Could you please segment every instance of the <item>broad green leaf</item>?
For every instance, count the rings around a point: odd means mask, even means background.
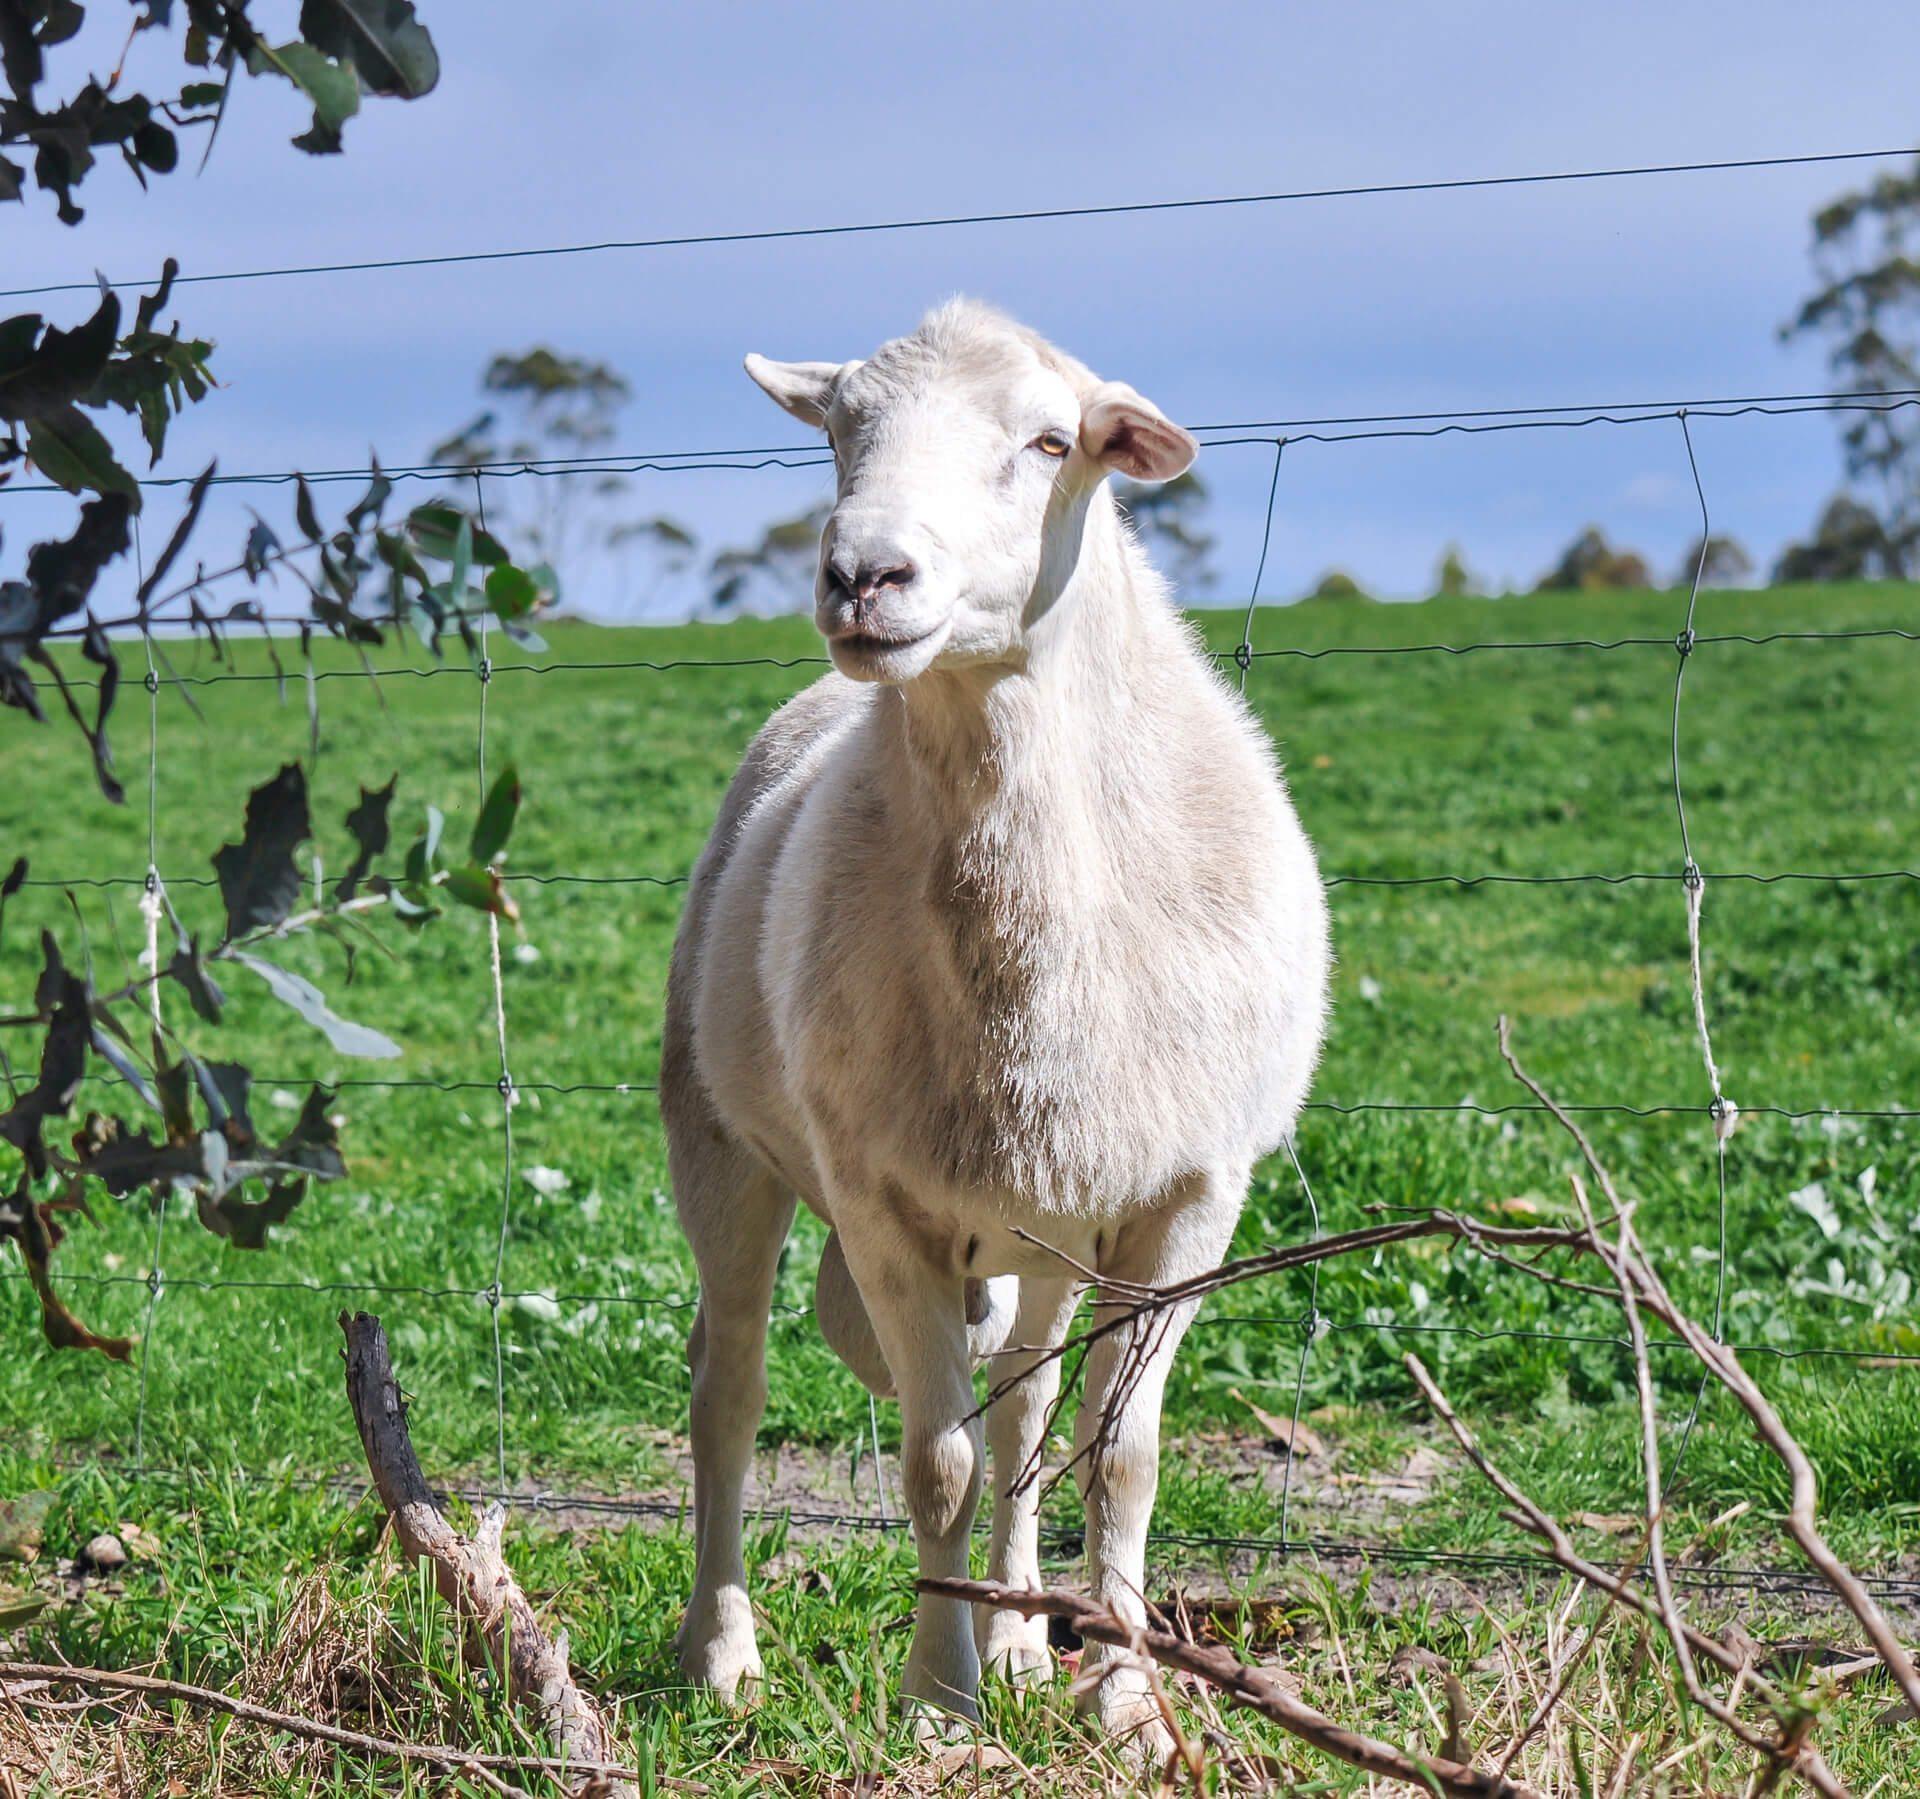
[[[360,882],[366,878],[375,859],[386,851],[390,841],[389,810],[397,784],[397,772],[381,790],[361,788],[359,802],[347,815],[346,824],[356,843],[355,859],[335,887],[335,900],[343,903],[353,898]]]
[[[540,586],[531,574],[511,564],[502,564],[490,570],[485,582],[485,593],[488,606],[501,619],[509,621],[522,618],[534,609],[541,597]]]
[[[458,508],[442,502],[431,502],[415,508],[408,516],[408,531],[421,554],[435,561],[451,562],[462,522],[466,523],[470,532],[471,560],[483,567],[492,568],[510,560],[505,549],[492,534],[477,526],[469,516]]]
[[[411,0],[303,0],[299,24],[303,37],[329,55],[352,65],[369,91],[377,95],[415,99],[431,91],[439,79],[439,60],[430,35],[415,17]]]
[[[71,493],[89,492],[125,494],[133,511],[139,510],[140,492],[137,481],[119,465],[104,434],[73,405],[26,420],[28,453],[42,474]]]
[[[294,41],[275,47],[257,39],[247,58],[250,74],[279,73],[301,90],[314,105],[312,128],[292,140],[295,145],[316,154],[337,153],[341,147],[340,126],[360,108],[359,82],[354,67],[335,62],[309,43]]]
[[[512,830],[522,798],[521,786],[515,765],[509,764],[502,771],[490,788],[472,832],[470,854],[472,861],[482,866],[489,864],[505,847]]]
[[[497,870],[490,867],[462,866],[447,871],[440,884],[450,896],[463,905],[517,922],[519,912]]]

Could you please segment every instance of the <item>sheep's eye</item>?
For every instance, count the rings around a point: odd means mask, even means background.
[[[1041,434],[1030,447],[1037,448],[1050,457],[1063,458],[1068,454],[1072,446],[1072,441],[1066,433],[1055,430],[1049,430]]]

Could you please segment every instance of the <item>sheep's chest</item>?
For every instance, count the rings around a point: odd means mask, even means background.
[[[1222,1116],[1237,1109],[1245,1071],[1224,1068],[1210,1046],[1246,1039],[1255,1004],[1230,975],[1223,946],[1195,927],[1199,904],[1181,907],[1179,892],[1101,889],[1038,857],[996,857],[993,846],[960,845],[920,855],[875,853],[842,870],[794,946],[808,978],[785,985],[792,1000],[779,1033],[786,1074],[807,1117],[838,1154],[922,1190],[999,1194],[1010,1207],[1046,1212],[1143,1206],[1193,1167],[1199,1144],[1219,1142]]]

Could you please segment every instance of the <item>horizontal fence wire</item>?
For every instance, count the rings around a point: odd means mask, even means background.
[[[608,253],[770,243],[958,228],[1260,207],[1303,202],[1520,188],[1533,186],[1845,164],[1900,158],[1920,153],[1909,147],[1608,167],[1283,190],[1233,195],[942,215],[884,221],[676,235],[582,243],[175,275],[174,286],[432,268],[580,256]],[[0,299],[149,285],[148,281],[107,282],[102,275],[93,282],[62,282],[0,290]]]
[[[1559,1564],[1525,1551],[1444,1548],[1430,1545],[1385,1543],[1309,1534],[1287,1540],[1249,1534],[1149,1531],[1149,1545],[1282,1561],[1299,1557],[1331,1562],[1355,1561],[1495,1574],[1563,1576]],[[673,1498],[561,1492],[519,1485],[509,1495],[514,1509],[561,1519],[593,1515],[615,1521],[682,1526],[691,1510],[691,1494]],[[1675,1561],[1668,1572],[1674,1585],[1698,1591],[1736,1591],[1767,1595],[1815,1597],[1831,1591],[1814,1571]],[[782,1506],[776,1511],[763,1508],[748,1519],[761,1525],[878,1535],[899,1534],[911,1528],[908,1519],[882,1514]],[[241,1472],[240,1478],[277,1490],[326,1494],[353,1505],[368,1502],[375,1491],[364,1475],[285,1475],[264,1479]],[[1920,1577],[1880,1574],[1860,1577],[1868,1590],[1881,1600],[1920,1606]],[[118,1470],[124,1477],[193,1486],[206,1480],[201,1471],[135,1463]],[[1051,1555],[1077,1554],[1084,1536],[1080,1528],[1044,1519],[1039,1527],[1042,1544]],[[449,1483],[431,1488],[439,1505],[464,1504],[478,1511],[497,1495],[488,1491]],[[977,1537],[988,1533],[988,1521],[977,1519],[972,1530]]]
[[[1712,1129],[1719,1208],[1714,1335],[1721,1335],[1729,1260],[1725,1116],[1699,968],[1700,899],[1707,882],[1879,884],[1920,881],[1915,868],[1702,870],[1687,825],[1683,771],[1684,679],[1692,658],[1713,647],[1920,642],[1920,631],[1896,627],[1703,633],[1693,628],[1702,569],[1697,567],[1674,635],[1259,647],[1253,642],[1258,576],[1238,646],[1212,655],[1239,668],[1242,686],[1254,666],[1322,658],[1662,652],[1675,658],[1670,771],[1682,856],[1678,867],[1532,874],[1470,871],[1327,874],[1328,889],[1680,886],[1687,908],[1695,1021],[1708,1084],[1701,1100],[1643,1105],[1607,1100],[1565,1106],[1572,1115],[1698,1120]],[[536,1094],[658,1097],[654,1081],[552,1081],[516,1076],[511,1066],[496,919],[491,919],[491,1013],[499,1058],[496,1078],[355,1077],[331,1084],[342,1090],[493,1094],[502,1101],[499,1210],[491,1282],[477,1287],[376,1279],[231,1278],[166,1272],[167,1204],[157,1205],[150,1271],[61,1274],[62,1283],[147,1290],[131,1469],[158,1478],[191,1478],[145,1462],[149,1361],[169,1290],[398,1298],[486,1305],[492,1336],[498,1490],[530,1509],[648,1519],[679,1518],[684,1504],[519,1490],[508,1481],[509,1395],[501,1332],[502,1308],[603,1306],[680,1315],[698,1308],[695,1296],[519,1289],[506,1284],[514,1193],[513,1108]],[[1210,448],[1265,445],[1277,459],[1303,446],[1663,424],[1681,430],[1701,509],[1702,557],[1711,519],[1687,421],[1821,413],[1888,413],[1920,405],[1920,389],[1882,389],[1241,422],[1192,427]],[[1768,167],[1916,154],[1902,150],[1428,182],[646,240],[183,276],[179,283],[259,279],[636,250],[1349,197]],[[380,471],[391,479],[445,485],[471,481],[483,519],[488,483],[586,474],[731,472],[826,468],[832,459],[816,445],[522,459],[474,466],[411,465]],[[305,668],[306,680],[476,679],[475,766],[484,796],[489,691],[500,677],[826,668],[825,655],[492,661],[483,638],[478,665]],[[1336,1318],[1320,1310],[1317,1285],[1303,1314],[1209,1313],[1194,1327],[1266,1329],[1300,1336],[1294,1400],[1296,1424],[1315,1342],[1337,1334],[1529,1341],[1631,1350],[1629,1339],[1597,1332]],[[1278,1537],[1155,1533],[1155,1544],[1247,1556],[1355,1557],[1485,1571],[1558,1572],[1535,1554],[1359,1544],[1290,1529],[1293,1457],[1287,1456]],[[141,631],[149,665],[148,872],[138,876],[34,877],[36,887],[157,892],[159,689],[282,681],[283,676],[226,668],[161,677],[153,670],[154,639],[189,625],[161,603],[139,620],[107,621],[109,629]],[[1409,1115],[1503,1118],[1547,1113],[1541,1104],[1316,1099],[1305,1110],[1333,1118]],[[1739,1353],[1785,1362],[1828,1360],[1897,1368],[1920,1362],[1920,1354],[1874,1344],[1735,1342]],[[686,872],[512,871],[509,881],[534,886],[685,888]],[[1813,1577],[1794,1572],[1674,1566],[1674,1580],[1779,1593],[1815,1590]],[[1920,1110],[1900,1106],[1803,1108],[1742,1102],[1739,1115],[1795,1122],[1915,1119]],[[793,1523],[898,1531],[905,1522],[886,1513],[875,1515],[790,1511]],[[306,616],[261,614],[219,626],[242,637],[309,626]],[[218,486],[280,486],[303,478],[288,469],[213,475]],[[372,465],[307,473],[309,484],[367,481]],[[1884,1596],[1920,1600],[1920,1581],[1870,1582]],[[0,291],[0,298],[77,290],[88,283]],[[1698,1395],[1680,1431],[1682,1461],[1701,1404]],[[1270,496],[1260,554],[1263,569],[1274,523]],[[62,491],[38,484],[0,488],[0,495]],[[211,888],[211,877],[181,875],[171,886]],[[776,1305],[776,1316],[806,1319],[811,1306]],[[143,487],[186,486],[189,477],[151,477]],[[1318,1218],[1306,1172],[1295,1155],[1305,1201]],[[323,1479],[307,1483],[351,1493],[359,1484]],[[1687,1346],[1659,1339],[1648,1346],[1664,1355]],[[297,1078],[258,1075],[259,1083],[297,1085]],[[145,906],[151,933],[158,902]]]
[[[1400,437],[1418,438],[1652,423],[1686,415],[1722,419],[1834,412],[1886,413],[1920,405],[1920,388],[1855,388],[1821,392],[1658,401],[1624,401],[1586,405],[1548,404],[1496,409],[1286,419],[1184,427],[1210,448],[1315,443],[1325,445]],[[649,473],[747,472],[832,467],[832,454],[818,443],[755,448],[662,450],[386,466],[372,463],[306,471],[291,469],[135,478],[139,487],[159,490],[188,487],[203,479],[211,486],[323,485],[367,482],[377,474],[389,480],[456,486],[480,476],[488,480]],[[50,481],[0,486],[0,495],[69,491]]]

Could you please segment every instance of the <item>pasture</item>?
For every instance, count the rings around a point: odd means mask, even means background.
[[[1818,1464],[1833,1541],[1861,1564],[1898,1574],[1920,1535],[1919,1330],[1920,1154],[1910,1116],[1920,1096],[1920,647],[1895,635],[1815,640],[1790,635],[1912,627],[1914,589],[1890,585],[1702,594],[1678,727],[1687,826],[1708,881],[1702,930],[1707,1010],[1727,1092],[1747,1114],[1727,1148],[1724,1214],[1691,1005],[1671,753],[1681,593],[1308,604],[1256,614],[1247,696],[1274,735],[1333,893],[1338,969],[1332,1034],[1297,1150],[1325,1230],[1355,1226],[1369,1206],[1445,1205],[1504,1218],[1560,1215],[1572,1145],[1522,1102],[1494,1047],[1502,1012],[1531,1071],[1585,1115],[1678,1296],[1741,1345]],[[516,764],[527,793],[509,867],[529,946],[503,962],[515,1147],[502,1246],[502,1111],[484,922],[465,913],[354,963],[323,938],[281,947],[340,1011],[401,1041],[400,1064],[348,1064],[233,969],[228,1022],[195,1042],[256,1068],[255,1115],[270,1121],[314,1080],[337,1081],[349,1170],[248,1253],[136,1200],[100,1202],[55,1258],[63,1293],[95,1330],[142,1333],[155,1257],[166,1272],[143,1369],[42,1347],[30,1289],[0,1267],[0,1495],[56,1486],[48,1557],[123,1519],[154,1538],[114,1591],[56,1604],[14,1636],[26,1648],[219,1683],[271,1664],[297,1613],[336,1654],[334,1704],[505,1733],[438,1648],[417,1586],[378,1549],[338,1363],[343,1306],[384,1317],[428,1473],[476,1491],[494,1482],[497,1436],[516,1490],[677,1504],[691,1269],[674,1222],[653,1095],[664,974],[685,875],[737,757],[770,709],[820,671],[809,625],[780,620],[640,632],[554,626],[547,655],[498,654],[488,698],[487,765]],[[1606,1522],[1642,1500],[1617,1310],[1424,1245],[1224,1293],[1190,1335],[1169,1390],[1156,1554],[1168,1588],[1289,1598],[1225,1624],[1295,1641],[1308,1682],[1356,1680],[1383,1734],[1429,1732],[1422,1687],[1387,1680],[1402,1642],[1482,1661],[1497,1645],[1486,1615],[1406,1584],[1446,1555],[1526,1640],[1552,1630],[1551,1579],[1498,1565],[1519,1538],[1432,1430],[1399,1359],[1415,1348],[1503,1462],[1546,1506]],[[669,1645],[691,1558],[670,1516],[640,1525],[579,1509],[518,1514],[508,1552],[570,1630],[581,1677],[622,1709],[660,1771],[726,1792],[733,1719],[679,1688]],[[107,807],[66,725],[0,730],[0,849],[49,881],[126,877],[127,886],[27,887],[6,906],[0,1005],[30,992],[43,925],[114,978],[141,938],[137,881],[146,864],[146,695],[128,682],[114,732],[130,805]],[[844,1768],[851,1752],[828,1707],[876,1742],[876,1674],[903,1655],[912,1556],[899,1534],[789,1528],[774,1507],[761,1520],[773,1690],[748,1747],[765,1761]],[[309,771],[327,866],[345,862],[347,808],[399,768],[398,848],[436,802],[463,837],[475,803],[476,678],[387,646],[376,687],[340,647],[317,645],[318,752]],[[256,676],[158,695],[158,862],[183,917],[218,934],[207,857],[237,832],[247,790],[309,747],[298,671],[282,700],[258,645],[237,644],[231,670],[180,644],[181,673]],[[792,1446],[780,1501],[796,1511],[875,1512],[866,1397],[805,1316],[822,1231],[803,1212],[782,1271],[762,1447]],[[1728,1568],[1794,1565],[1778,1525],[1785,1483],[1741,1422],[1709,1399],[1678,1465],[1670,1540]],[[1319,1447],[1294,1476],[1288,1528],[1324,1551],[1277,1557],[1280,1458],[1255,1412],[1292,1413],[1310,1304],[1319,1317],[1300,1402]],[[1309,1235],[1310,1204],[1285,1156],[1258,1176],[1235,1253]],[[1858,1787],[1911,1778],[1909,1736],[1826,1726],[1821,1741]],[[1603,1738],[1657,1729],[1662,1688],[1645,1670],[1569,1708]],[[1071,1726],[997,1699],[993,1725],[1028,1763],[1064,1752]],[[1655,1358],[1675,1446],[1698,1370]],[[1733,1585],[1712,1601],[1753,1620],[1788,1602]],[[295,1791],[310,1776],[250,1765],[248,1791]],[[1201,615],[1216,650],[1240,641],[1237,614]],[[1338,1545],[1376,1545],[1378,1594]],[[499,1257],[500,1412],[489,1305]]]

